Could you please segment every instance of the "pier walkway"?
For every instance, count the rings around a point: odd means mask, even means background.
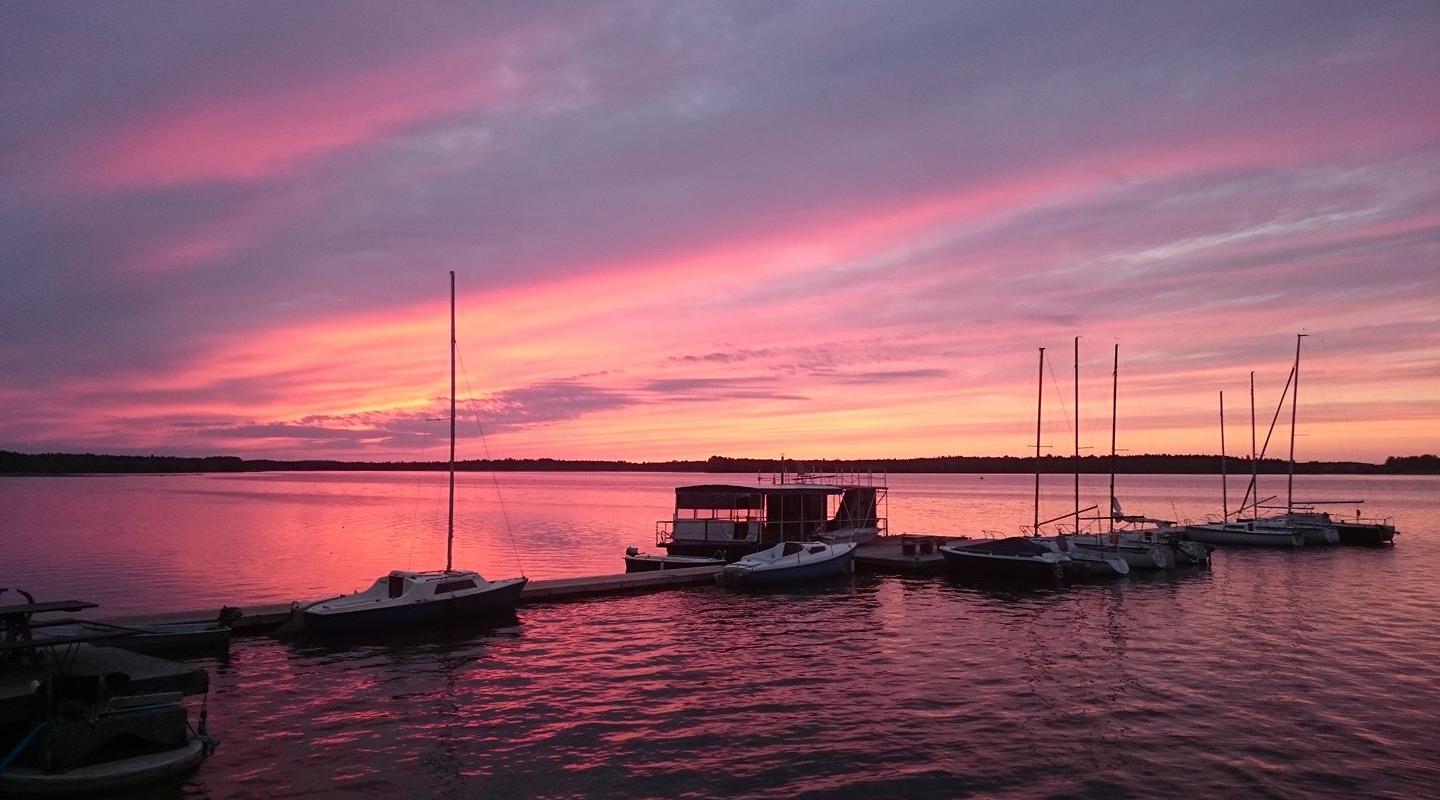
[[[713,583],[716,575],[724,569],[718,565],[649,572],[536,580],[530,581],[522,591],[519,601],[520,606],[575,600],[609,594],[661,589],[680,586]],[[271,631],[290,619],[294,605],[290,602],[240,607],[242,615],[230,623],[234,635],[260,634]],[[103,620],[110,623],[134,626],[168,623],[214,621],[221,610],[218,605],[209,609],[148,614]],[[320,599],[297,602],[302,607]]]

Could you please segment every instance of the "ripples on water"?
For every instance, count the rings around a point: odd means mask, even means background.
[[[695,797],[1174,797],[1427,797],[1440,785],[1440,717],[1436,586],[1440,584],[1440,480],[1420,479],[1367,485],[1372,505],[1396,515],[1403,533],[1396,548],[1218,552],[1213,569],[1053,591],[1009,592],[972,588],[944,578],[864,577],[795,591],[743,594],[707,587],[520,609],[519,624],[489,632],[459,630],[343,646],[242,638],[225,661],[202,661],[212,674],[211,719],[222,748],[179,792],[190,796]],[[199,599],[215,571],[235,566],[243,578],[214,577],[227,590],[282,597],[291,571],[306,585],[378,572],[376,562],[404,554],[399,548],[366,549],[405,528],[395,507],[409,501],[395,477],[304,481],[150,483],[128,477],[89,492],[109,506],[107,524],[83,503],[52,503],[65,525],[87,520],[102,528],[82,548],[51,541],[25,556],[25,574],[51,576],[45,595],[73,594],[131,607]],[[531,575],[617,571],[624,544],[648,544],[655,519],[668,514],[671,487],[691,476],[546,476],[505,492],[520,555]],[[896,530],[937,530],[956,518],[999,529],[1027,517],[1028,484],[1016,477],[897,476],[889,513]],[[1198,517],[1214,489],[1203,478],[1131,478],[1136,496]],[[462,550],[498,563],[509,546],[493,527],[471,524]],[[178,530],[225,509],[206,536]],[[21,514],[10,518],[3,542],[16,541]],[[307,539],[337,549],[305,557]],[[72,552],[85,569],[66,568]],[[248,552],[263,544],[270,560]]]

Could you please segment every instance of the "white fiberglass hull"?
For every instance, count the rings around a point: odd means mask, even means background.
[[[1151,570],[1158,569],[1167,569],[1175,566],[1174,553],[1167,545],[1148,541],[1133,534],[1119,533],[1111,535],[1073,535],[1068,537],[1073,544],[1094,549],[1108,555],[1121,558],[1133,569]]]
[[[1306,544],[1304,536],[1298,532],[1284,530],[1249,528],[1242,524],[1214,525],[1194,525],[1185,527],[1185,534],[1191,540],[1208,544],[1271,547],[1300,547]]]

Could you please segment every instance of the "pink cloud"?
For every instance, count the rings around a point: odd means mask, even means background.
[[[308,162],[348,148],[360,146],[454,114],[482,110],[510,96],[518,87],[505,76],[490,47],[479,45],[446,52],[413,63],[380,66],[366,72],[225,97],[197,96],[147,115],[121,128],[89,134],[72,146],[74,180],[90,188],[123,189],[172,186],[209,181],[253,181],[300,167]]]

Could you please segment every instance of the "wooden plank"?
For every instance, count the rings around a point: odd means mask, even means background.
[[[97,607],[97,604],[84,601],[69,600],[13,605],[0,605],[0,618],[20,616],[28,614],[54,612],[64,612],[68,613]]]
[[[619,592],[666,588],[676,586],[709,583],[723,570],[723,566],[704,566],[682,569],[532,581],[523,589],[520,600],[521,604],[575,599]]]

